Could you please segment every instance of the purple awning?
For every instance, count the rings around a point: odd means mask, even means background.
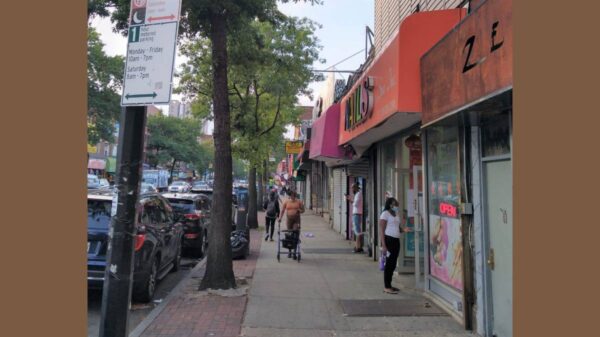
[[[313,122],[312,131],[310,151],[309,158],[315,160],[328,162],[346,159],[345,152],[342,147],[338,146],[339,132],[339,125],[341,113],[340,104],[336,103],[329,107],[325,113]]]

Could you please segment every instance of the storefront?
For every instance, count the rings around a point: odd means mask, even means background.
[[[391,196],[397,199],[406,218],[406,227],[414,228],[416,214],[422,211],[423,188],[422,183],[422,153],[420,131],[419,126],[413,126],[389,138],[377,143],[376,149],[377,155],[376,165],[378,172],[377,188],[383,196],[377,200],[376,208],[378,214],[383,210],[386,199]],[[421,274],[424,269],[424,239],[422,234],[413,232],[403,233],[400,253],[398,261],[397,272],[402,273],[416,273]],[[415,270],[415,262],[418,255],[420,263],[419,269]],[[416,240],[418,240],[418,252],[417,249]]]
[[[103,159],[90,158],[88,161],[88,173],[96,175],[100,177],[104,177],[105,175],[106,161]]]
[[[406,18],[399,26],[396,33],[376,56],[341,101],[341,116],[339,124],[339,144],[352,155],[353,163],[347,165],[351,182],[362,181],[365,212],[363,217],[366,245],[374,260],[379,259],[379,244],[378,219],[387,198],[395,197],[406,212],[408,225],[413,226],[419,198],[422,193],[422,160],[420,132],[421,114],[421,89],[420,62],[421,56],[457,25],[467,13],[461,9],[416,13]],[[423,243],[422,234],[403,235],[398,272],[414,272],[416,258],[422,261],[424,252]],[[363,170],[350,168],[359,163],[367,163]],[[424,267],[423,262],[418,267]]]
[[[424,288],[428,295],[470,329],[483,336],[512,337],[512,85],[512,0],[488,0],[482,2],[450,33],[421,58],[421,76],[423,106],[422,137],[425,173],[424,182],[425,211],[423,217],[427,256]]]
[[[332,228],[346,238],[349,234],[347,228],[348,223],[346,215],[347,211],[347,203],[344,195],[348,190],[347,178],[345,164],[351,162],[351,159],[344,149],[338,145],[339,131],[338,127],[341,116],[340,103],[333,104],[313,122],[311,136],[312,137],[309,158],[314,161],[322,163],[318,166],[319,170],[315,172],[315,178],[313,181],[318,184],[315,189],[319,195],[320,205],[323,210],[327,209],[327,212],[331,219]],[[331,197],[331,204],[327,202]]]

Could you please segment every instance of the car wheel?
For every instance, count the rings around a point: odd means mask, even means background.
[[[200,252],[199,256],[202,257],[206,256],[208,247],[208,242],[207,231],[203,231],[201,247],[200,248]]]
[[[175,272],[179,270],[180,268],[181,263],[182,247],[181,242],[178,246],[177,252],[173,262],[173,267],[171,270],[171,272]]]
[[[149,302],[153,299],[156,288],[157,279],[159,264],[159,260],[155,258],[152,263],[152,265],[150,273],[147,277],[143,284],[142,289],[134,293],[134,301],[141,302],[145,303]]]

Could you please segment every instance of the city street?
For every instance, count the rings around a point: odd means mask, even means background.
[[[101,292],[88,293],[88,337],[126,337],[127,329],[136,337],[300,337],[326,336],[513,337],[513,55],[512,0],[440,0],[418,3],[402,0],[379,0],[331,5],[317,1],[200,1],[191,5],[181,1],[133,0],[129,2],[90,1],[88,9],[88,288],[102,285],[106,269],[110,270],[110,290],[103,293],[109,313],[102,336],[98,336],[102,298]],[[198,260],[183,260],[181,269],[156,283],[172,266],[177,271],[182,250],[202,256],[210,246],[210,259],[192,269]],[[272,226],[282,229],[268,240],[263,231]],[[126,299],[132,281],[134,304],[128,309]],[[134,271],[129,269],[132,250]]]
[[[133,331],[137,325],[141,323],[155,307],[159,305],[170,292],[189,274],[192,269],[200,260],[187,258],[182,258],[180,270],[174,273],[170,273],[158,284],[155,296],[153,302],[147,304],[141,303],[133,303],[129,317],[129,332]],[[99,333],[99,327],[101,316],[101,307],[102,295],[101,291],[88,290],[88,337],[97,337]]]

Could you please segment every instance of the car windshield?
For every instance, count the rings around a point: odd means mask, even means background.
[[[208,185],[204,182],[194,182],[193,186],[206,186]]]
[[[112,202],[109,200],[94,200],[88,199],[88,229],[101,229],[105,230],[109,228],[111,217],[111,210]]]
[[[185,185],[185,182],[177,181],[179,182],[175,182],[171,185],[175,186],[178,186]]]
[[[192,200],[170,198],[168,199],[175,212],[183,214],[189,214],[194,212],[195,210],[194,201]]]

